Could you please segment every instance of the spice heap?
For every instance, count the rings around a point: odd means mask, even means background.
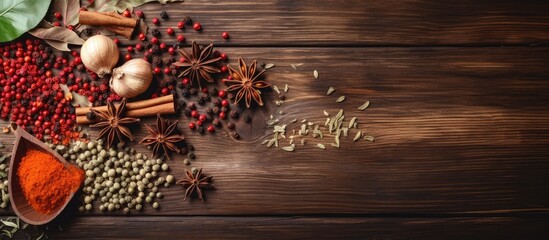
[[[51,213],[59,209],[64,205],[71,193],[76,192],[84,178],[84,172],[78,168],[71,165],[65,166],[52,155],[35,149],[29,149],[22,158],[19,168],[17,172],[22,190],[25,197],[29,203],[37,212],[45,214]]]
[[[50,145],[51,149],[55,149],[65,158],[74,160],[78,166],[82,167],[85,171],[86,177],[84,181],[83,193],[83,204],[80,208],[80,211],[93,211],[93,202],[97,200],[101,202],[98,208],[102,211],[113,211],[121,209],[127,214],[132,210],[142,210],[147,202],[154,208],[159,208],[159,203],[155,200],[162,197],[160,186],[168,187],[176,181],[172,175],[161,176],[161,173],[169,170],[169,166],[161,159],[153,159],[144,154],[138,153],[132,148],[113,147],[109,149],[103,148],[103,140],[85,142],[81,141],[76,141],[67,147],[60,145]]]
[[[9,203],[8,178],[9,167],[6,161],[7,159],[9,162],[10,155],[6,154],[1,156],[0,157],[0,185],[1,195],[0,208],[6,208]]]

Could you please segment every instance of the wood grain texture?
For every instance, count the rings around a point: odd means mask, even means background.
[[[167,239],[220,239],[483,239],[547,239],[549,232],[547,228],[548,220],[542,219],[503,218],[499,217],[486,218],[375,218],[293,217],[289,218],[283,217],[135,217],[83,217],[64,227],[62,232],[51,232],[47,235],[52,239]]]
[[[289,84],[288,100],[280,107],[273,106],[274,93],[266,93],[266,112],[256,112],[256,116],[273,114],[284,122],[297,118],[324,124],[323,109],[333,114],[342,107],[347,117],[358,116],[359,127],[377,138],[374,143],[364,142],[352,143],[353,131],[340,149],[329,148],[323,151],[313,146],[320,140],[310,138],[307,145],[291,153],[276,149],[267,149],[258,143],[269,137],[269,129],[256,127],[252,136],[235,143],[224,131],[202,136],[184,127],[189,120],[185,117],[178,117],[188,142],[196,147],[197,158],[191,166],[202,167],[206,174],[213,175],[217,190],[207,192],[207,201],[204,205],[198,201],[183,202],[183,190],[177,187],[164,190],[165,198],[160,201],[161,210],[146,209],[144,214],[165,215],[224,215],[295,214],[460,213],[549,213],[549,166],[547,145],[549,141],[549,110],[547,106],[549,85],[546,67],[549,57],[547,48],[310,48],[298,49],[276,48],[221,48],[223,52],[249,60],[258,56],[260,62],[276,63],[275,67],[267,71],[265,79],[278,86]],[[170,163],[173,175],[182,177],[184,166],[181,155]],[[355,108],[368,99],[372,105],[362,113]],[[135,130],[138,140],[145,135],[144,127]],[[329,86],[337,88],[332,96],[324,96]],[[334,102],[340,94],[348,97],[344,103]],[[295,71],[289,65],[295,63],[305,63]],[[321,76],[315,80],[311,73],[317,68]],[[9,146],[9,135],[2,135],[2,142]],[[288,126],[289,131],[300,126],[296,123]],[[327,145],[334,140],[322,140]],[[235,63],[237,57],[232,57],[231,64]],[[150,152],[140,146],[139,151]],[[278,115],[280,109],[287,114]]]
[[[473,0],[461,1],[432,1],[418,0],[396,1],[372,1],[350,0],[343,1],[315,0],[296,1],[290,0],[276,0],[254,1],[230,0],[221,1],[209,0],[186,0],[185,2],[166,5],[148,4],[138,8],[144,11],[150,28],[156,28],[151,22],[152,17],[158,17],[161,11],[167,11],[170,16],[169,21],[162,21],[159,27],[165,37],[167,26],[176,29],[177,22],[182,20],[183,16],[189,16],[194,20],[201,23],[204,30],[198,33],[188,26],[183,32],[187,39],[202,42],[213,42],[219,45],[236,46],[421,46],[448,45],[467,45],[546,44],[549,40],[549,17],[547,13],[549,5],[546,1],[531,1],[527,3],[516,1]],[[228,41],[222,39],[220,34],[227,30],[232,38]]]

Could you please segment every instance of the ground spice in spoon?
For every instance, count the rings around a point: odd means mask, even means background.
[[[31,149],[23,156],[17,173],[19,177],[19,181],[25,197],[31,206],[38,212],[44,214],[52,213],[62,207],[71,193],[77,191],[84,178],[84,171],[70,164],[66,167],[52,155],[38,150]]]

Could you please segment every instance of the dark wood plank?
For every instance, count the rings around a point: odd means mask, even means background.
[[[190,166],[203,167],[205,172],[214,176],[217,190],[207,192],[208,201],[204,204],[197,201],[183,202],[183,190],[177,187],[165,189],[160,211],[146,210],[145,214],[175,215],[306,214],[337,213],[360,214],[389,213],[484,213],[549,212],[549,151],[547,147],[549,140],[549,110],[546,105],[549,99],[549,74],[546,69],[549,58],[548,48],[517,48],[311,48],[297,49],[275,48],[226,48],[221,50],[230,54],[233,64],[238,56],[277,64],[267,74],[267,80],[279,86],[289,83],[288,101],[279,108],[274,107],[272,93],[266,95],[268,113],[257,112],[257,116],[273,113],[284,122],[295,118],[324,123],[323,109],[333,113],[342,108],[347,111],[347,117],[358,116],[360,127],[377,138],[375,143],[360,142],[353,144],[351,139],[344,139],[342,148],[322,151],[314,146],[315,140],[291,153],[276,149],[267,149],[258,143],[268,138],[271,130],[259,128],[252,137],[236,142],[229,138],[224,131],[203,136],[184,127],[190,120],[181,116],[180,127],[187,136],[188,142],[196,147],[197,160]],[[172,174],[181,177],[184,167],[181,156],[171,162]],[[362,113],[355,108],[369,99],[372,106]],[[0,134],[2,142],[10,149],[11,135]],[[330,85],[337,89],[334,96],[326,97],[325,93]],[[334,100],[340,95],[347,95],[347,101],[338,105]],[[289,65],[293,63],[306,63],[295,71]],[[139,140],[144,134],[143,127],[135,130]],[[312,75],[314,68],[319,70],[320,78],[315,80]],[[300,128],[298,123],[289,125],[287,129]],[[283,110],[286,114],[278,117],[277,110]],[[140,146],[139,151],[149,152]]]
[[[546,44],[549,40],[549,18],[547,11],[549,4],[544,1],[531,2],[482,0],[478,1],[430,1],[418,0],[396,1],[372,1],[350,0],[334,2],[327,0],[308,0],[304,1],[282,0],[250,1],[233,0],[219,1],[187,0],[182,3],[176,3],[164,6],[149,4],[139,8],[145,12],[149,25],[154,28],[151,19],[159,16],[160,11],[164,10],[168,12],[171,18],[159,27],[164,34],[167,27],[175,27],[184,16],[189,16],[203,25],[204,31],[197,33],[189,27],[183,32],[188,39],[231,46],[331,46],[373,46],[404,45],[408,46],[427,45],[490,45],[513,44]],[[224,31],[228,31],[232,37],[229,41],[222,39],[220,34]]]
[[[549,221],[545,219],[531,219],[493,217],[479,218],[354,218],[280,217],[80,217],[64,228],[62,232],[52,232],[47,235],[52,239],[164,239],[168,238],[201,239],[484,239],[547,239],[549,232],[547,225]]]

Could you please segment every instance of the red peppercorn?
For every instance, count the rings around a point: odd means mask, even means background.
[[[202,29],[201,24],[198,22],[197,22],[193,25],[193,29],[196,31],[201,31]]]
[[[167,68],[164,68],[164,73],[166,74],[170,74],[171,73],[171,69],[169,67],[165,67]]]
[[[131,17],[131,12],[127,9],[125,10],[124,10],[122,14],[123,16],[128,18]]]
[[[197,126],[202,126],[203,122],[204,121],[198,121],[196,122]]]
[[[190,122],[188,126],[189,126],[189,128],[194,130],[196,128],[196,124],[192,122]]]
[[[222,119],[226,119],[226,113],[224,112],[220,112],[219,114],[219,118]]]
[[[154,73],[157,74],[161,74],[162,72],[162,71],[159,67],[155,67],[153,70]]]
[[[185,22],[180,21],[179,23],[178,21],[177,27],[180,29],[184,29],[185,24],[183,23]]]
[[[177,41],[180,42],[181,42],[185,41],[185,37],[182,35],[178,35],[177,37]]]
[[[204,93],[208,93],[208,88],[205,87],[200,90]]]
[[[166,34],[173,35],[174,33],[174,32],[173,28],[169,27],[170,28],[167,28],[166,32],[168,33]]]
[[[227,107],[229,105],[229,101],[225,99],[223,100],[222,100],[221,104],[223,107]]]
[[[135,13],[136,16],[140,18],[143,18],[144,16],[144,15],[143,11],[139,10],[136,10]]]
[[[72,25],[68,25],[67,28],[72,31],[73,29],[74,31],[74,26]]]
[[[182,78],[182,84],[187,85],[189,84],[189,79],[188,78],[184,78],[183,80]]]
[[[220,56],[221,59],[223,60],[227,60],[228,58],[226,54],[225,53],[221,53]]]
[[[167,44],[165,43],[160,43],[159,48],[160,46],[160,49],[164,50],[167,46]]]
[[[214,133],[215,131],[215,127],[213,125],[209,125],[207,128],[207,131],[211,133]]]
[[[163,88],[162,88],[161,92],[163,95],[167,95],[169,93],[169,89],[165,87]]]
[[[152,23],[155,25],[158,25],[160,23],[159,19],[155,17],[155,18],[152,19]]]
[[[61,20],[62,18],[62,17],[61,13],[57,12],[56,13],[55,11],[54,16],[57,20]]]
[[[144,33],[140,33],[138,36],[138,37],[140,41],[144,41],[146,39],[146,35]]]
[[[54,21],[53,26],[57,26],[58,27],[62,25],[58,22],[55,22]],[[7,53],[9,54],[9,52]],[[10,55],[8,55],[8,56],[9,56]]]
[[[222,35],[223,39],[229,39],[229,33],[227,32],[223,32]]]
[[[194,110],[192,111],[191,112],[191,117],[196,118],[200,117],[199,116],[199,115],[198,111]]]
[[[132,56],[130,54],[126,54],[124,57],[126,61],[128,61],[132,59]]]
[[[138,43],[135,45],[135,49],[139,51],[141,51],[143,48],[142,44]]]
[[[134,51],[133,47],[132,46],[128,46],[127,49],[128,52],[133,53]]]
[[[222,90],[218,91],[218,96],[221,98],[225,98],[226,94],[226,91],[225,90]]]
[[[115,44],[119,45],[120,44],[120,40],[118,38],[114,38],[113,40]]]
[[[168,48],[168,52],[170,55],[174,55],[175,53],[175,48],[171,47]]]
[[[203,121],[202,122],[206,121],[207,118],[206,114],[201,114],[199,117],[199,121]]]
[[[150,42],[153,44],[158,44],[159,41],[158,38],[154,37],[152,38],[151,38]]]
[[[222,66],[220,69],[221,72],[227,72],[228,70],[227,66]]]

